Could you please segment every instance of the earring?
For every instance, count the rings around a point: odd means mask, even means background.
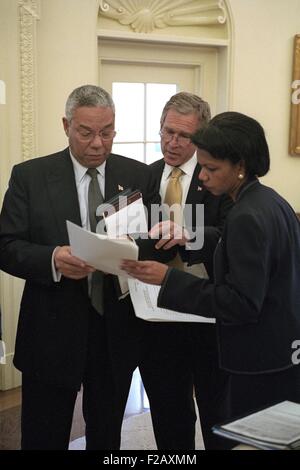
[[[238,176],[238,179],[242,180],[244,178],[244,174],[240,173]]]

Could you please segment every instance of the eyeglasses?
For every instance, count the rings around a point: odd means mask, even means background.
[[[107,142],[114,138],[116,134],[116,130],[105,130],[101,131],[97,134],[91,131],[84,129],[77,129],[78,133],[79,133],[81,138],[87,141],[93,141],[96,136],[100,137],[103,142]]]
[[[161,129],[159,133],[162,138],[167,142],[169,142],[174,138],[176,138],[178,145],[183,146],[187,145],[192,142],[191,141],[191,137],[190,135],[186,135],[175,132],[169,129],[165,128]]]

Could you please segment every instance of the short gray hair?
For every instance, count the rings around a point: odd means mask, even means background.
[[[184,115],[191,114],[197,114],[199,121],[199,129],[203,124],[207,124],[211,118],[211,113],[209,104],[197,95],[187,92],[179,92],[171,97],[164,107],[162,113],[160,123],[161,127],[163,126],[166,116],[169,110],[172,109],[179,113]]]
[[[76,109],[83,106],[90,107],[108,107],[112,109],[113,113],[115,113],[115,106],[111,96],[107,91],[102,88],[98,86],[90,85],[83,85],[73,90],[69,96],[66,102],[65,111],[65,115],[69,123],[72,120],[73,114]]]

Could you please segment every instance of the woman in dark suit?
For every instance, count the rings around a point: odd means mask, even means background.
[[[216,249],[214,261],[215,279],[214,283],[154,262],[124,262],[124,267],[130,274],[147,283],[162,284],[157,305],[174,310],[217,318],[219,353],[219,366],[228,373],[224,406],[224,419],[230,419],[282,400],[300,401],[300,367],[296,365],[294,347],[300,337],[300,225],[295,213],[288,203],[272,189],[261,184],[257,178],[266,174],[269,169],[269,151],[263,129],[259,123],[250,117],[234,112],[226,112],[216,116],[202,129],[196,133],[193,140],[198,148],[198,160],[201,166],[199,177],[205,187],[215,195],[229,194],[236,203],[226,219],[222,236]]]

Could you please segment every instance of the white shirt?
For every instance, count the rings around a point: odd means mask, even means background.
[[[84,228],[89,230],[90,228],[88,212],[88,189],[91,178],[86,172],[88,168],[80,164],[75,158],[70,151],[70,154],[73,165],[78,196],[82,226]],[[105,190],[105,172],[106,160],[101,165],[96,168],[98,171],[98,181],[102,195],[104,198]]]

